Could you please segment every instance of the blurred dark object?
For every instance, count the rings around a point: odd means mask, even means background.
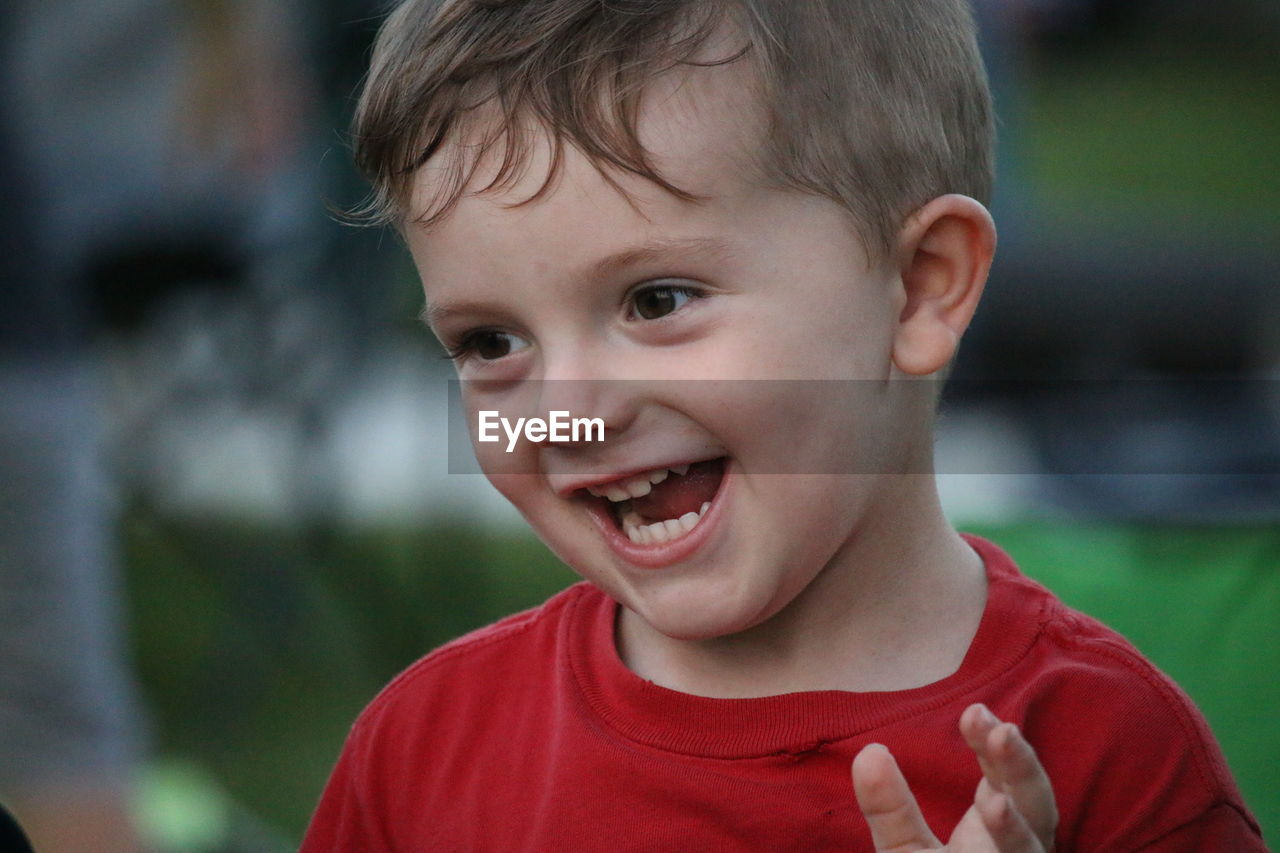
[[[1001,245],[982,306],[957,376],[1074,377],[1257,375],[1275,355],[1272,337],[1280,312],[1276,285],[1280,280],[1280,243],[1267,239],[1263,226],[1223,233],[1180,233],[1177,224],[1121,223],[1091,231],[1045,215]]]
[[[1210,4],[1197,0],[992,0],[1006,8],[1020,8],[1042,45],[1067,49],[1095,44],[1101,40],[1131,40],[1154,28],[1195,33],[1199,38],[1224,36],[1235,41],[1251,41],[1255,35],[1265,39],[1280,29],[1280,10],[1272,0],[1223,0]]]
[[[0,851],[7,853],[32,853],[30,843],[17,822],[9,812],[0,803]]]
[[[138,332],[154,314],[154,308],[181,289],[192,287],[231,288],[246,280],[247,260],[237,248],[212,237],[189,233],[169,240],[143,241],[114,246],[100,256],[89,260],[87,282],[95,304],[94,317],[112,331],[124,334]]]

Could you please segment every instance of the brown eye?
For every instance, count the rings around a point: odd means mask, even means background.
[[[687,288],[665,285],[647,287],[635,293],[632,298],[633,314],[639,318],[649,320],[657,319],[672,313],[680,308],[693,298],[695,294]]]
[[[529,343],[518,336],[504,331],[489,329],[483,329],[467,333],[456,346],[450,348],[448,355],[456,363],[461,364],[473,357],[485,361],[494,361],[528,347]]]
[[[477,356],[486,360],[492,360],[504,357],[512,351],[512,343],[510,334],[494,331],[484,331],[476,334],[473,343],[474,350]]]

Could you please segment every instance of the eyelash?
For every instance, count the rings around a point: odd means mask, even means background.
[[[466,358],[472,351],[472,345],[468,337],[464,337],[456,344],[447,344],[441,343],[446,352],[440,358],[451,361],[459,362]]]
[[[664,319],[680,310],[684,306],[678,306],[667,314],[654,318],[641,318],[636,315],[635,300],[639,295],[660,291],[665,291],[686,296],[690,302],[702,298],[706,295],[698,288],[686,285],[663,283],[659,280],[647,282],[629,291],[624,299],[624,303],[627,307],[628,320],[634,321],[653,322]],[[441,357],[460,365],[476,354],[478,337],[488,333],[510,334],[497,329],[482,328],[465,332],[455,344],[445,344],[446,354]],[[485,361],[496,361],[499,359],[485,359]]]
[[[497,329],[481,328],[467,332],[461,336],[455,344],[443,344],[446,351],[442,358],[461,364],[476,354],[478,338],[482,335],[490,333],[511,334]],[[486,361],[495,361],[498,359],[486,359]]]
[[[655,318],[642,318],[637,316],[636,307],[636,300],[641,294],[665,291],[686,296],[690,302],[707,296],[702,290],[693,286],[675,283],[664,283],[671,280],[658,279],[649,281],[629,291],[624,299],[624,303],[627,308],[628,320],[634,321],[653,322],[664,319],[681,310],[685,306],[678,306],[668,313]]]

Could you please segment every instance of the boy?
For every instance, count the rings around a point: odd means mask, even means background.
[[[482,469],[554,551],[587,580],[534,609],[453,642],[417,663],[378,696],[356,724],[303,843],[303,851],[464,850],[889,850],[946,849],[1152,851],[1264,849],[1210,733],[1190,702],[1119,636],[1057,602],[990,543],[957,535],[942,517],[930,465],[935,383],[906,381],[944,371],[976,306],[994,249],[994,228],[983,204],[990,186],[991,105],[963,0],[408,0],[384,25],[357,118],[358,157],[378,192],[371,211],[400,226],[424,280],[429,323],[455,359],[475,432],[478,412],[514,417],[563,411],[603,421],[604,438],[473,442]],[[854,388],[856,406],[829,390]]]

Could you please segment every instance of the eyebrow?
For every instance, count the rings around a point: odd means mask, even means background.
[[[694,253],[704,256],[727,258],[732,254],[731,245],[723,239],[711,237],[659,239],[623,249],[591,263],[575,276],[591,281],[612,277],[631,268],[678,255]],[[463,302],[425,305],[419,315],[419,320],[429,328],[448,318],[461,314],[480,313],[489,308],[486,304],[468,301]]]
[[[669,239],[655,240],[617,252],[593,263],[587,268],[586,276],[591,279],[605,278],[630,268],[677,254],[694,253],[724,257],[730,255],[730,245],[722,239],[709,237]]]
[[[419,313],[418,320],[430,330],[434,329],[435,325],[454,316],[481,313],[489,307],[485,303],[467,301],[453,303],[439,304],[426,303]]]

